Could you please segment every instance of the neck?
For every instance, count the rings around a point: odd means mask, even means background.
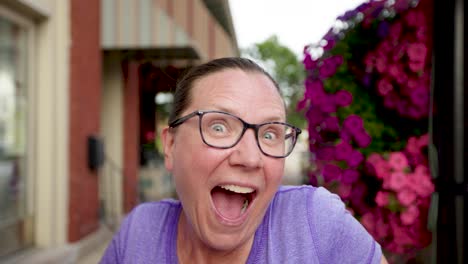
[[[190,224],[187,221],[184,212],[182,212],[179,219],[177,237],[177,256],[180,263],[245,263],[247,260],[253,243],[254,237],[248,239],[248,241],[237,247],[231,250],[220,250],[211,247],[203,242],[194,231]]]

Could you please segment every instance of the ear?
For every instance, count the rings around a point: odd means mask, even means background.
[[[165,127],[162,131],[161,133],[161,137],[163,146],[164,157],[164,161],[166,169],[171,172],[173,167],[173,156],[174,138],[174,134],[171,132],[169,127]]]

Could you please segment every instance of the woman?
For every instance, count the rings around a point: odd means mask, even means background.
[[[324,189],[310,186],[280,187],[284,169],[285,157],[290,154],[301,131],[285,122],[286,116],[284,103],[280,95],[278,85],[263,69],[248,59],[236,58],[222,58],[193,68],[178,82],[174,97],[174,108],[169,120],[169,125],[162,133],[166,169],[172,173],[180,201],[168,200],[140,205],[129,214],[103,256],[101,263],[379,263],[383,259],[380,247],[357,221],[346,210],[339,198]]]

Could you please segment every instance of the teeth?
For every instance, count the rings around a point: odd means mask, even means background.
[[[250,193],[254,192],[254,189],[248,187],[244,187],[233,185],[220,185],[219,187],[223,188],[223,189],[238,193],[247,194],[245,193]]]
[[[241,210],[241,214],[243,214],[248,206],[248,199],[245,199],[243,206]]]

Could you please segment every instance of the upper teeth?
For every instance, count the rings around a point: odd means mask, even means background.
[[[235,185],[221,185],[218,187],[220,187],[227,190],[238,193],[243,193],[243,194],[247,193],[251,193],[254,192],[254,189],[248,187],[244,187]]]

